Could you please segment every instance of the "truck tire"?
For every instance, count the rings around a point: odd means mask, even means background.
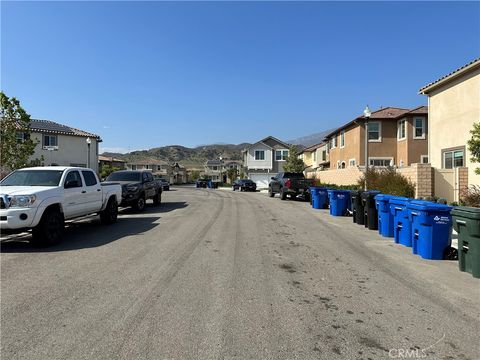
[[[155,206],[159,206],[161,203],[162,193],[159,191],[155,196],[153,199],[153,202]]]
[[[143,212],[145,208],[146,203],[145,196],[144,194],[141,194],[139,198],[137,200],[132,206],[135,211],[139,212]]]
[[[100,217],[101,223],[106,225],[115,223],[117,221],[118,213],[118,205],[117,200],[113,197],[109,199],[107,204],[104,210],[100,212]]]
[[[40,247],[46,247],[51,246],[60,242],[62,238],[65,226],[63,214],[59,210],[55,209],[46,210],[41,219],[39,224],[32,229],[32,239],[29,241],[32,245]]]
[[[287,195],[283,188],[281,189],[280,190],[280,199],[282,200],[286,200]]]
[[[270,197],[274,197],[275,195],[272,188],[270,187],[269,186],[268,192],[268,196]]]

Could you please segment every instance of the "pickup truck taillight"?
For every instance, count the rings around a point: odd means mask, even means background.
[[[289,178],[285,183],[285,187],[288,188],[292,187],[291,186],[291,181]]]

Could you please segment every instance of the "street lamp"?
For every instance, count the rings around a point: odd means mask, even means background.
[[[364,190],[367,191],[367,176],[369,164],[368,163],[368,122],[371,115],[371,112],[368,106],[368,104],[364,110],[365,128],[365,179]]]
[[[86,140],[86,141],[88,149],[87,166],[89,169],[90,167],[90,152],[91,140],[88,136]]]

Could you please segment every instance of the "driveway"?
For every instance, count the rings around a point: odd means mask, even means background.
[[[414,358],[439,359],[478,359],[480,326],[480,281],[458,270],[458,262],[421,260],[408,249],[352,223],[352,218],[335,218],[300,201],[281,201],[264,194],[178,187],[164,193],[162,207],[150,205],[142,215],[123,210],[117,224],[105,227],[98,224],[98,219],[81,220],[70,225],[63,243],[50,249],[34,250],[22,240],[3,242],[1,248],[1,330],[2,359],[343,359],[365,359]]]

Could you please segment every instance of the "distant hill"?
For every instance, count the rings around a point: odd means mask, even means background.
[[[162,160],[168,162],[178,162],[189,168],[202,168],[206,160],[218,159],[220,158],[232,160],[241,160],[242,156],[241,151],[251,144],[245,143],[236,145],[230,144],[222,144],[204,145],[193,148],[190,148],[178,145],[174,145],[154,148],[147,150],[135,151],[125,154],[105,152],[101,155],[119,158],[128,161],[135,161],[147,159],[151,159]]]
[[[206,160],[210,160],[222,158],[232,160],[242,160],[241,151],[251,144],[243,143],[238,145],[218,143],[219,144],[202,145],[192,148],[185,147],[180,145],[174,145],[154,148],[147,150],[134,151],[126,154],[107,152],[100,155],[118,158],[128,161],[134,161],[152,159],[165,161],[170,163],[177,162],[189,168],[202,168]],[[327,130],[322,132],[297,138],[286,142],[292,144],[299,145],[300,148],[310,146],[321,142],[326,134],[333,130]]]
[[[298,145],[302,145],[306,147],[308,147],[322,142],[324,137],[329,133],[333,131],[335,129],[330,129],[321,132],[301,137],[291,140],[290,140],[286,142],[291,144]]]

